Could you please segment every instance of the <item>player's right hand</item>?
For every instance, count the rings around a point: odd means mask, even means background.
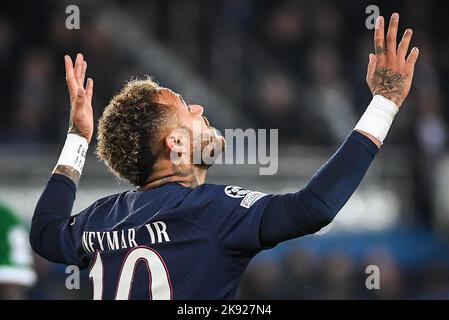
[[[87,139],[88,143],[91,141],[94,128],[92,104],[93,88],[93,80],[88,77],[86,86],[84,88],[84,83],[87,67],[87,63],[84,59],[82,54],[78,53],[74,65],[69,55],[64,56],[66,73],[66,80],[69,92],[71,109],[69,129],[68,132],[77,134]]]
[[[380,15],[376,21],[374,37],[375,55],[371,54],[366,79],[369,87],[373,95],[381,95],[393,102],[400,107],[408,94],[411,86],[415,66],[419,53],[418,48],[414,47],[407,56],[409,46],[413,33],[411,29],[406,30],[398,47],[397,44],[397,35],[399,20],[399,14],[394,13],[391,17],[385,46],[384,27],[384,18]]]

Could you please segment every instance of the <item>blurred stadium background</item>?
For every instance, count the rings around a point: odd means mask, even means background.
[[[439,1],[257,1],[253,0],[85,1],[2,1],[0,7],[0,201],[14,209],[28,225],[40,193],[57,159],[65,138],[69,113],[67,92],[64,77],[63,55],[83,52],[89,64],[89,75],[95,79],[94,106],[97,119],[110,98],[132,76],[152,75],[162,84],[182,93],[186,100],[204,105],[207,117],[219,128],[279,128],[279,170],[276,176],[259,176],[257,165],[219,165],[210,170],[209,182],[236,184],[266,192],[286,192],[300,188],[336,149],[355,124],[371,99],[365,81],[368,53],[372,51],[372,30],[367,29],[365,8],[371,4],[378,5],[382,15],[388,16],[395,11],[400,12],[402,32],[408,26],[415,30],[413,43],[422,50],[410,96],[397,118],[384,147],[360,187],[332,225],[321,233],[285,243],[257,257],[250,266],[243,280],[240,292],[240,298],[307,299],[321,298],[330,299],[449,298],[449,156],[447,147],[449,115],[447,106],[449,97],[449,39],[446,14]],[[65,288],[65,266],[51,264],[36,256],[34,261],[39,280],[28,292],[29,299],[88,299],[90,294],[85,276],[80,290],[70,291]],[[99,197],[129,188],[126,183],[115,180],[95,158],[91,147],[74,210],[79,211]],[[365,267],[372,264],[380,266],[381,290],[367,290]],[[80,7],[81,25],[79,30],[67,30],[65,8],[72,3]]]

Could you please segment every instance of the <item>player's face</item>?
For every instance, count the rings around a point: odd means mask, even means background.
[[[178,123],[179,127],[188,128],[192,135],[191,139],[193,147],[191,152],[201,152],[201,154],[208,153],[208,157],[215,158],[225,150],[225,141],[224,137],[218,134],[214,127],[210,124],[208,120],[203,114],[204,109],[201,105],[187,104],[180,95],[167,88],[161,89],[161,102],[172,107],[177,116]],[[194,150],[195,146],[199,146],[201,150]],[[213,163],[206,163],[202,162],[205,165],[209,166]],[[203,157],[200,158],[204,161]]]

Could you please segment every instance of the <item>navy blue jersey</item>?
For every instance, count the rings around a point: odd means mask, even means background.
[[[95,299],[222,299],[235,298],[240,279],[251,258],[261,250],[275,246],[279,242],[315,232],[329,223],[348,200],[362,179],[378,150],[375,144],[363,135],[354,131],[332,157],[310,180],[305,187],[294,193],[271,195],[234,186],[204,184],[194,188],[185,187],[178,183],[168,183],[154,189],[141,191],[137,190],[126,192],[101,199],[77,215],[70,217],[76,193],[76,186],[70,178],[57,174],[51,176],[37,204],[31,225],[30,242],[36,252],[50,261],[88,267]]]
[[[157,188],[144,191],[130,191],[101,199],[79,214],[66,222],[61,239],[62,250],[66,262],[84,267],[90,266],[90,277],[93,282],[95,297],[107,299],[122,298],[137,298],[141,299],[158,298],[170,299],[215,298],[234,298],[238,286],[239,280],[251,258],[264,247],[259,242],[259,226],[265,208],[271,197],[262,193],[249,191],[239,187],[205,184],[193,189],[177,183],[169,183]]]

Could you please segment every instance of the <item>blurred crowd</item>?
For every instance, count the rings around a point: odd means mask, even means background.
[[[448,264],[443,257],[432,259],[417,267],[404,266],[398,263],[397,258],[387,250],[374,247],[370,248],[364,257],[356,259],[343,250],[335,250],[325,255],[321,255],[304,247],[295,246],[280,259],[262,259],[251,265],[242,281],[240,292],[240,299],[386,299],[449,299],[449,277]],[[368,278],[375,273],[367,266],[374,266],[375,270],[379,270],[378,282],[372,278]]]
[[[250,117],[257,128],[279,128],[279,143],[286,145],[300,144],[337,147],[353,127],[369,102],[371,96],[365,81],[368,54],[373,51],[373,30],[368,30],[365,23],[369,16],[364,10],[370,4],[366,1],[323,0],[305,1],[206,0],[124,1],[114,0],[113,4],[130,15],[160,44],[174,52],[196,74],[229,99],[238,112]],[[81,30],[66,30],[65,25],[67,1],[43,0],[20,5],[15,1],[1,1],[0,9],[0,146],[13,146],[35,144],[61,144],[65,136],[69,114],[68,98],[65,85],[63,59],[64,54],[85,53],[89,70],[95,81],[94,106],[96,120],[110,98],[132,76],[149,74],[165,81],[161,84],[171,87],[170,79],[141,68],[134,58],[122,53],[122,48],[111,40],[115,35],[100,25],[96,16],[106,1],[79,1],[81,16]],[[449,112],[445,107],[449,101],[449,41],[444,14],[439,1],[402,0],[393,2],[384,0],[375,2],[386,17],[396,10],[401,14],[401,32],[410,26],[414,31],[413,45],[420,47],[420,55],[411,92],[388,137],[388,144],[404,147],[413,166],[416,219],[424,224],[431,222],[434,208],[435,169],[447,150]],[[255,298],[287,297],[294,298],[415,298],[448,296],[448,275],[441,263],[435,263],[407,274],[387,255],[379,262],[386,265],[389,291],[367,292],[360,279],[366,276],[359,267],[363,262],[352,260],[342,252],[322,257],[299,247],[280,260],[262,261],[250,268],[241,290],[242,297]],[[41,288],[51,285],[52,271],[39,262]],[[32,291],[29,296],[46,298],[52,290]],[[211,119],[220,129],[220,118]],[[57,274],[64,278],[64,270],[57,269]],[[182,93],[183,87],[174,88]]]
[[[281,143],[298,142],[313,144],[337,144],[347,135],[371,98],[365,80],[368,53],[373,51],[372,38],[373,32],[364,25],[369,16],[365,11],[366,3],[345,1],[238,1],[234,0],[208,1],[197,0],[187,3],[177,0],[167,1],[150,1],[145,5],[136,1],[115,1],[117,6],[127,9],[155,39],[178,52],[179,57],[221,92],[235,99],[234,105],[252,117],[259,128],[280,128]],[[46,0],[21,7],[15,2],[2,1],[0,19],[0,52],[2,113],[0,130],[3,143],[58,143],[66,124],[67,100],[64,80],[63,55],[84,52],[89,63],[89,74],[95,77],[96,112],[98,116],[114,92],[131,76],[149,73],[119,53],[121,49],[110,41],[114,35],[98,25],[96,14],[101,8],[101,0],[97,5],[80,1],[81,23],[79,31],[65,29],[65,2]],[[447,80],[449,73],[447,58],[449,47],[437,2],[408,1],[396,1],[394,7],[388,1],[377,1],[382,14],[389,16],[393,10],[400,11],[402,31],[408,26],[415,30],[413,43],[422,49],[412,91],[389,142],[410,145],[431,156],[445,147],[447,114],[443,106],[447,103]]]

